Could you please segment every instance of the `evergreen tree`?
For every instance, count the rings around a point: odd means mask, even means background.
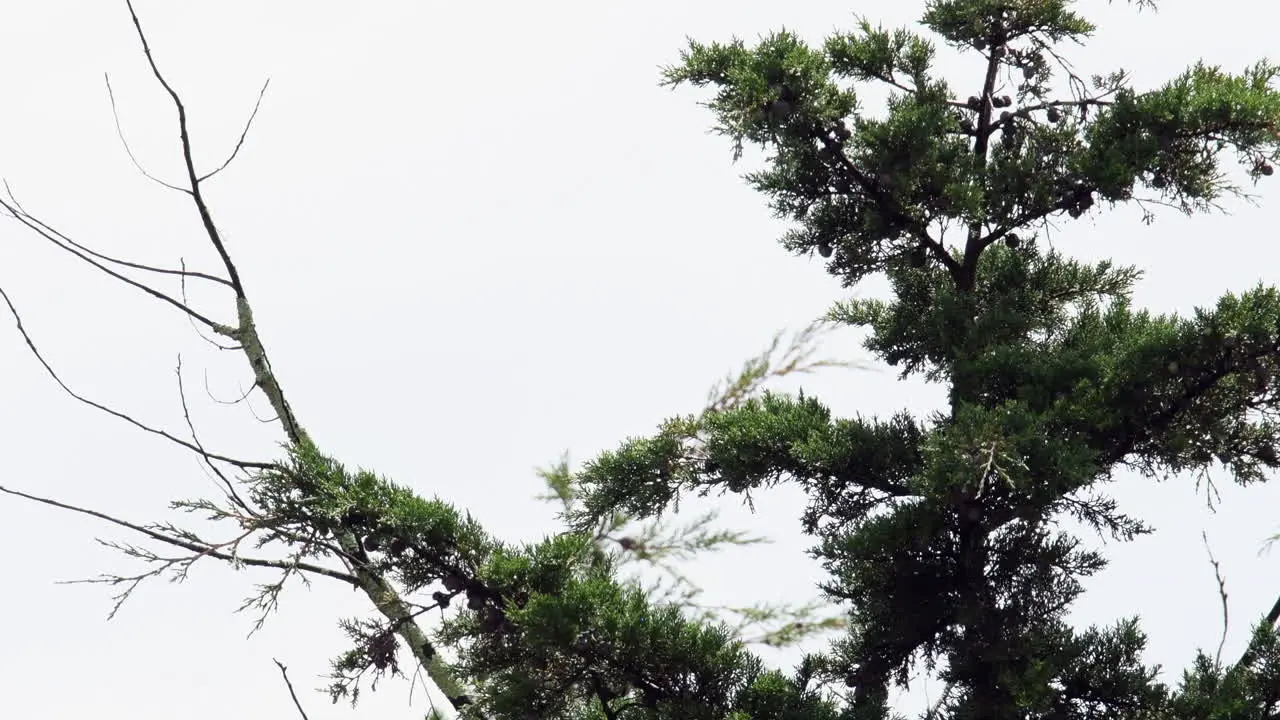
[[[922,22],[942,43],[983,56],[987,67],[972,96],[954,93],[935,73],[933,44],[917,34],[862,25],[813,49],[787,31],[757,43],[691,44],[666,81],[715,88],[709,108],[738,153],[749,142],[770,151],[767,166],[747,177],[795,227],[781,242],[795,254],[817,253],[846,287],[882,272],[891,282],[891,299],[841,302],[827,320],[868,329],[867,347],[892,366],[950,387],[949,408],[929,417],[835,418],[818,398],[756,392],[767,378],[810,369],[811,333],[780,358],[772,351],[751,362],[696,415],[678,417],[571,472],[563,463],[544,474],[568,526],[539,542],[512,546],[442,499],[426,499],[374,472],[347,468],[317,447],[290,406],[254,323],[249,299],[201,191],[184,109],[147,50],[151,69],[177,106],[189,193],[227,277],[181,273],[234,290],[233,324],[219,323],[158,291],[133,282],[237,345],[276,413],[285,438],[282,461],[240,462],[115,414],[200,454],[225,484],[225,498],[175,504],[236,528],[229,541],[169,523],[138,525],[6,487],[0,491],[106,519],[189,556],[121,545],[153,571],[99,580],[123,586],[122,601],[139,581],[209,558],[283,572],[245,605],[268,612],[291,577],[325,577],[362,590],[378,614],[344,622],[353,646],[334,661],[333,696],[356,696],[364,678],[400,672],[411,655],[464,717],[497,720],[879,720],[890,716],[886,691],[919,662],[946,682],[949,690],[929,716],[971,720],[1280,718],[1280,638],[1266,617],[1243,659],[1231,665],[1202,654],[1174,687],[1163,684],[1142,658],[1144,639],[1136,619],[1080,630],[1067,625],[1064,612],[1106,560],[1063,526],[1068,519],[1122,541],[1150,531],[1096,487],[1119,467],[1152,475],[1225,466],[1242,485],[1261,481],[1278,464],[1275,383],[1280,337],[1280,291],[1261,286],[1185,318],[1151,315],[1128,301],[1138,269],[1073,260],[1037,243],[1037,229],[1057,216],[1085,217],[1099,204],[1143,203],[1142,192],[1194,214],[1235,192],[1221,161],[1230,149],[1254,178],[1271,175],[1280,151],[1280,70],[1264,61],[1236,75],[1198,64],[1155,91],[1136,92],[1121,71],[1086,82],[1072,73],[1057,49],[1094,29],[1066,0],[932,0]],[[802,522],[831,578],[821,588],[847,611],[844,636],[788,673],[766,668],[734,627],[693,612],[686,598],[658,597],[622,571],[627,561],[748,539],[699,526],[661,541],[656,521],[687,492],[751,492],[783,482],[798,483],[811,498]],[[859,113],[854,90],[870,82],[895,88],[883,118]],[[0,208],[62,249],[82,248],[9,199]],[[437,613],[445,619],[431,641],[420,621]],[[804,634],[797,621],[775,635],[779,643]],[[241,544],[284,556],[249,557]]]
[[[882,272],[892,285],[891,299],[839,302],[828,319],[867,330],[866,347],[894,368],[949,387],[949,409],[927,417],[835,418],[818,398],[765,394],[732,410],[669,422],[652,438],[633,441],[591,463],[580,476],[585,500],[574,518],[581,526],[613,507],[641,517],[657,514],[689,490],[744,493],[785,482],[802,486],[811,501],[802,521],[830,578],[821,588],[848,608],[848,632],[826,653],[809,656],[794,677],[771,680],[799,696],[823,681],[849,687],[847,702],[766,711],[739,695],[742,718],[887,717],[887,690],[920,662],[947,684],[933,716],[969,720],[1100,718],[1280,718],[1280,659],[1273,615],[1259,625],[1247,656],[1232,666],[1202,654],[1176,687],[1166,687],[1142,658],[1144,638],[1136,618],[1079,631],[1063,619],[1085,579],[1107,563],[1063,525],[1070,519],[1121,542],[1150,531],[1140,518],[1124,515],[1098,485],[1121,467],[1150,476],[1224,467],[1240,485],[1260,482],[1277,466],[1280,291],[1263,285],[1185,317],[1152,315],[1129,302],[1138,268],[1078,262],[1036,241],[1049,219],[1084,217],[1107,205],[1163,203],[1194,214],[1241,190],[1228,178],[1223,159],[1234,155],[1254,180],[1271,175],[1280,150],[1280,68],[1263,61],[1235,75],[1199,62],[1155,91],[1137,92],[1122,71],[1081,80],[1058,52],[1065,42],[1085,40],[1095,28],[1065,0],[930,0],[921,21],[937,41],[986,61],[970,95],[939,79],[930,38],[862,23],[814,48],[785,30],[754,44],[692,42],[666,81],[715,89],[708,106],[738,158],[748,143],[768,151],[765,167],[746,177],[793,226],[781,243],[798,256],[818,255],[846,288]],[[882,118],[859,113],[856,91],[877,82],[894,89]]]

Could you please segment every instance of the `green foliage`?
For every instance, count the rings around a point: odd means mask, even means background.
[[[654,717],[720,719],[759,705],[776,714],[798,701],[827,717],[835,717],[833,704],[790,683],[763,682],[761,662],[747,650],[740,635],[744,626],[810,616],[816,608],[742,608],[748,622],[736,629],[716,620],[713,613],[690,614],[697,604],[654,597],[635,580],[622,578],[617,569],[628,558],[601,548],[627,520],[618,516],[603,524],[604,534],[567,531],[516,548],[489,536],[476,521],[441,500],[427,500],[371,472],[349,470],[307,443],[289,448],[287,461],[254,475],[250,498],[261,512],[241,519],[264,533],[260,545],[283,543],[299,548],[299,555],[341,557],[349,564],[372,568],[395,580],[418,614],[438,610],[445,618],[434,640],[455,654],[453,671],[479,691],[464,706],[478,718]],[[357,701],[364,678],[403,674],[396,622],[358,618],[341,623],[353,646],[334,660],[330,696]],[[667,538],[661,525],[652,525],[622,545],[636,557],[654,562],[674,554],[687,556],[728,544],[749,544],[760,540],[740,533],[710,530],[708,516]],[[543,473],[553,497],[572,509],[579,488],[563,464]],[[811,620],[807,629],[789,623],[761,641],[782,643],[841,625],[830,618]],[[716,407],[732,407],[727,397],[752,384],[738,377],[713,401]],[[743,373],[758,381],[779,370],[756,362]],[[430,589],[431,604],[418,603],[416,597]]]
[[[1224,178],[1222,151],[1231,150],[1255,178],[1270,173],[1280,145],[1280,95],[1273,86],[1277,68],[1263,61],[1235,76],[1199,63],[1163,88],[1139,93],[1128,87],[1123,70],[1083,80],[1067,70],[1053,46],[1090,35],[1094,26],[1070,10],[1068,1],[957,0],[929,3],[923,23],[954,48],[981,53],[989,66],[976,94],[958,98],[934,72],[934,48],[926,39],[905,31],[890,32],[861,21],[856,31],[832,35],[820,48],[811,48],[792,32],[780,31],[749,48],[741,41],[690,44],[679,64],[665,70],[666,83],[716,88],[708,107],[715,113],[717,131],[731,137],[737,158],[746,142],[771,151],[766,168],[747,174],[748,181],[769,197],[775,212],[799,225],[782,240],[796,254],[823,250],[831,271],[849,286],[870,274],[912,264],[918,247],[952,274],[961,290],[971,289],[981,251],[1014,230],[1060,214],[1081,217],[1100,199],[1115,203],[1175,203],[1187,212],[1212,207],[1221,194],[1239,191]],[[894,89],[884,118],[857,113],[856,84],[884,82]],[[955,258],[936,237],[935,228],[957,227],[967,235],[963,253]],[[1070,96],[1055,99],[1052,81],[1066,71]],[[1144,201],[1134,195],[1140,189],[1156,189],[1158,196]],[[1011,97],[995,92],[1006,82],[1014,87]]]
[[[1141,657],[1146,642],[1134,618],[1104,629],[1073,630],[1064,619],[1085,578],[1106,567],[1106,558],[1063,524],[1068,519],[1121,542],[1152,530],[1099,489],[1118,468],[1150,476],[1222,471],[1242,485],[1264,481],[1279,464],[1275,384],[1280,346],[1280,291],[1262,285],[1184,317],[1153,315],[1130,302],[1139,269],[1073,260],[1035,242],[1050,219],[1083,217],[1104,200],[1110,205],[1171,206],[1188,213],[1213,209],[1224,196],[1243,194],[1228,178],[1232,159],[1256,181],[1271,175],[1280,152],[1280,99],[1276,67],[1264,61],[1235,74],[1199,63],[1153,91],[1134,90],[1123,70],[1081,79],[1055,47],[1087,39],[1095,28],[1065,0],[937,0],[927,3],[922,25],[953,50],[979,54],[987,66],[971,97],[958,96],[935,73],[935,45],[918,34],[860,23],[814,47],[784,30],[755,44],[692,42],[665,82],[712,89],[708,106],[738,159],[747,143],[766,150],[765,162],[745,176],[793,226],[780,241],[792,253],[818,253],[846,287],[879,272],[888,276],[891,297],[838,302],[827,319],[867,330],[865,347],[890,365],[949,387],[949,408],[920,421],[904,411],[887,420],[836,417],[818,398],[764,392],[727,407],[668,421],[652,436],[632,439],[586,465],[576,477],[580,502],[565,515],[582,532],[613,510],[635,519],[658,517],[688,492],[751,492],[793,482],[810,496],[802,524],[830,578],[821,589],[847,609],[845,633],[824,653],[811,655],[795,678],[759,676],[778,692],[740,717],[888,717],[887,690],[922,667],[948,684],[930,718],[1280,718],[1275,652],[1280,640],[1269,623],[1260,626],[1248,655],[1233,666],[1202,656],[1176,689],[1162,684]],[[774,709],[786,686],[803,695],[809,682],[844,684],[852,693],[834,706],[808,707],[797,697]],[[865,115],[856,100],[860,84],[887,84],[892,92],[884,114]]]
[[[926,672],[947,684],[928,720],[1280,719],[1280,634],[1261,622],[1245,657],[1232,664],[1202,654],[1174,688],[1141,658],[1146,641],[1135,618],[1079,631],[1066,623],[1068,610],[1107,559],[1078,535],[1082,527],[1122,542],[1152,530],[1101,489],[1118,469],[1148,476],[1225,472],[1242,485],[1266,481],[1279,462],[1280,290],[1262,285],[1185,316],[1155,315],[1132,305],[1139,269],[1073,260],[1036,242],[1051,221],[1098,212],[1098,201],[1201,212],[1242,191],[1229,180],[1232,160],[1256,181],[1271,175],[1280,156],[1280,68],[1263,61],[1235,75],[1199,63],[1156,90],[1134,90],[1123,70],[1081,79],[1058,52],[1062,43],[1085,41],[1095,28],[1065,0],[930,0],[921,23],[947,49],[978,55],[986,64],[967,98],[938,77],[935,42],[919,34],[859,24],[814,47],[785,29],[748,44],[691,42],[664,82],[711,89],[707,105],[738,159],[748,143],[765,149],[767,158],[746,178],[792,226],[780,243],[795,254],[817,253],[844,287],[883,272],[890,297],[841,302],[779,354],[780,338],[714,391],[700,412],[680,414],[571,471],[566,460],[541,473],[567,527],[534,543],[507,544],[442,499],[427,499],[369,471],[347,469],[298,435],[280,464],[252,472],[247,501],[179,503],[241,527],[240,539],[215,546],[171,525],[145,531],[184,548],[235,549],[243,538],[289,550],[288,561],[257,563],[285,571],[245,605],[270,612],[283,582],[296,573],[325,574],[364,589],[381,614],[342,623],[353,646],[334,660],[332,697],[357,697],[363,678],[408,672],[400,653],[409,649],[435,679],[458,676],[448,695],[465,717],[502,720],[885,720],[890,689]],[[706,607],[677,564],[699,553],[764,540],[712,527],[713,514],[674,526],[666,514],[688,493],[753,493],[794,482],[810,499],[800,523],[829,578],[819,587],[842,617],[819,616],[823,605]],[[866,348],[889,365],[949,388],[948,407],[929,416],[838,417],[818,398],[764,391],[769,379],[848,364],[812,359],[818,329],[840,325],[863,329]],[[748,645],[792,643],[831,630],[841,634],[789,673],[765,667]],[[856,92],[869,83],[892,89],[884,113],[866,114]],[[422,615],[440,620],[434,644],[404,629]],[[130,547],[125,552],[183,573],[194,559],[176,561]],[[635,567],[662,572],[672,584],[647,586]],[[327,558],[347,573],[304,563]]]

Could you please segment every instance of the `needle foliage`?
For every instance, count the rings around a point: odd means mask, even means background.
[[[564,462],[544,472],[551,500],[562,504],[565,527],[534,543],[505,543],[466,512],[323,454],[296,422],[265,356],[243,291],[200,193],[184,123],[181,127],[193,196],[236,289],[239,325],[210,327],[241,345],[289,436],[281,462],[244,464],[244,497],[229,486],[227,502],[185,501],[176,506],[240,527],[237,539],[215,543],[186,528],[113,522],[194,554],[180,559],[128,545],[124,551],[156,568],[141,575],[97,580],[126,588],[165,571],[180,579],[203,557],[283,571],[279,581],[260,586],[244,607],[269,613],[290,577],[326,576],[363,591],[378,612],[342,623],[353,645],[333,661],[332,698],[355,698],[365,682],[420,667],[450,702],[449,714],[479,720],[887,720],[889,690],[927,672],[947,687],[925,720],[1260,720],[1280,717],[1280,640],[1273,615],[1259,621],[1247,652],[1233,662],[1203,653],[1176,679],[1145,663],[1139,618],[1079,629],[1065,620],[1086,579],[1107,565],[1091,536],[1127,541],[1152,530],[1107,495],[1104,483],[1120,470],[1148,477],[1221,473],[1244,485],[1265,481],[1279,465],[1280,290],[1260,285],[1184,317],[1149,313],[1130,302],[1139,268],[1076,260],[1047,245],[1047,229],[1123,204],[1201,214],[1245,193],[1238,183],[1270,177],[1280,156],[1280,68],[1264,61],[1234,72],[1197,63],[1154,89],[1135,89],[1122,69],[1079,77],[1064,54],[1095,30],[1069,0],[929,0],[918,33],[859,23],[816,44],[783,30],[757,41],[691,42],[664,81],[703,89],[712,118],[737,157],[754,145],[765,158],[746,178],[791,225],[780,244],[792,254],[818,257],[843,288],[875,276],[888,278],[887,296],[836,303],[825,323],[859,328],[879,361],[948,388],[948,406],[925,416],[837,417],[820,398],[763,391],[768,378],[816,369],[810,329],[779,357],[776,345],[716,391],[702,412],[667,419],[649,436],[632,438],[573,471]],[[823,617],[815,608],[705,608],[688,582],[648,588],[625,567],[636,560],[656,565],[757,538],[711,528],[706,517],[672,529],[667,512],[691,493],[751,494],[786,482],[810,498],[800,522],[828,576],[820,589],[841,615]],[[839,634],[790,670],[767,668],[751,645],[792,643],[831,630]],[[981,58],[982,72],[955,88],[939,72],[938,48]],[[276,561],[243,557],[238,548],[249,541],[288,553]],[[858,95],[876,85],[891,89],[887,105],[870,112]],[[53,233],[11,203],[4,208],[38,232]],[[69,505],[1,488],[4,492],[73,510]],[[431,637],[418,623],[439,618]]]
[[[739,675],[737,693],[707,695],[700,718],[888,718],[887,691],[921,669],[945,682],[947,691],[928,716],[959,720],[1280,717],[1280,655],[1271,617],[1260,623],[1247,655],[1232,664],[1203,653],[1172,685],[1142,659],[1145,638],[1136,617],[1102,627],[1074,628],[1064,618],[1087,578],[1106,567],[1106,558],[1085,540],[1091,531],[1122,542],[1151,531],[1108,496],[1102,484],[1121,469],[1149,477],[1221,472],[1241,484],[1263,482],[1277,466],[1277,352],[1280,348],[1280,292],[1268,285],[1230,295],[1188,317],[1148,313],[1129,300],[1141,269],[1072,259],[1044,241],[1048,228],[1126,204],[1201,214],[1245,193],[1238,182],[1270,177],[1280,149],[1280,69],[1264,60],[1234,73],[1198,62],[1155,89],[1135,89],[1122,69],[1079,77],[1063,53],[1095,30],[1068,0],[931,0],[924,9],[921,32],[885,29],[864,21],[815,45],[783,30],[755,42],[691,42],[665,82],[704,89],[716,131],[728,138],[736,158],[755,145],[766,159],[745,177],[792,226],[780,243],[793,254],[818,257],[845,288],[877,275],[889,278],[890,296],[837,303],[828,319],[865,330],[867,349],[892,367],[949,388],[948,408],[927,417],[837,418],[819,398],[766,393],[723,411],[665,424],[654,436],[632,440],[588,464],[579,475],[583,499],[570,518],[580,530],[616,509],[640,517],[658,516],[689,491],[744,493],[785,483],[799,485],[811,499],[802,522],[829,577],[821,589],[847,612],[844,634],[792,672]],[[982,73],[955,88],[938,71],[939,47],[982,58]],[[871,85],[890,86],[888,105],[873,114],[859,106],[859,92]],[[654,718],[695,717],[659,701]]]

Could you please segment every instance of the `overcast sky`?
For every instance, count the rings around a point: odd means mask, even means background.
[[[208,188],[214,212],[238,261],[275,367],[301,419],[325,451],[470,510],[502,539],[534,539],[557,529],[534,470],[568,451],[576,462],[700,405],[710,384],[764,346],[776,330],[801,328],[845,294],[815,261],[790,258],[775,242],[783,227],[739,177],[726,140],[706,133],[712,121],[697,92],[658,88],[658,67],[675,61],[686,35],[705,40],[751,37],[786,26],[814,40],[852,24],[854,11],[893,26],[915,24],[923,2],[746,1],[489,3],[276,1],[138,2],[160,64],[188,101],[199,161],[208,168],[231,148],[263,80],[271,87],[240,159]],[[253,618],[231,612],[265,575],[199,565],[184,586],[148,582],[109,624],[110,589],[53,583],[106,572],[135,573],[137,566],[93,539],[136,539],[103,523],[0,497],[0,544],[4,554],[0,703],[13,718],[168,718],[289,717],[294,711],[271,658],[286,663],[312,718],[421,718],[427,700],[405,682],[389,682],[354,712],[310,691],[344,644],[335,621],[369,613],[365,597],[322,582],[285,594],[282,613],[247,642]],[[0,172],[29,210],[98,251],[156,264],[216,268],[192,209],[177,195],[142,179],[119,145],[102,78],[110,73],[124,130],[139,161],[160,178],[180,180],[174,113],[147,70],[122,1],[48,0],[8,5],[0,31],[6,107],[0,118]],[[174,369],[181,352],[194,418],[206,444],[240,456],[272,457],[281,434],[245,409],[210,401],[237,397],[247,380],[242,358],[209,350],[182,318],[138,293],[105,280],[11,222],[0,224],[0,278],[50,362],[76,390],[178,432],[183,426]],[[1232,624],[1225,656],[1239,654],[1251,623],[1280,594],[1280,557],[1257,553],[1277,527],[1275,488],[1226,489],[1221,511],[1210,515],[1191,477],[1160,483],[1125,475],[1113,488],[1126,511],[1147,517],[1159,533],[1110,551],[1114,564],[1091,584],[1074,617],[1086,625],[1140,613],[1151,636],[1148,658],[1180,674],[1198,646],[1216,646],[1221,622],[1217,590],[1199,533],[1207,532],[1228,584]],[[142,521],[168,518],[167,501],[215,493],[194,457],[74,402],[52,384],[6,319],[0,323],[0,483]],[[1167,211],[1149,228],[1129,209],[1063,225],[1052,244],[1080,258],[1109,257],[1147,269],[1136,302],[1159,312],[1184,311],[1273,278],[1280,207],[1279,178],[1258,187],[1260,207],[1229,199],[1230,216],[1186,218]],[[1255,0],[1167,1],[1159,15],[1094,0],[1080,5],[1103,28],[1088,48],[1068,49],[1082,73],[1132,69],[1138,89],[1157,85],[1199,57],[1235,71],[1273,51],[1280,11]],[[712,603],[809,599],[822,576],[798,530],[801,495],[780,489],[759,495],[754,517],[726,497],[724,523],[770,536],[776,543],[701,562],[691,570]],[[943,403],[944,391],[877,369],[829,372],[803,381],[840,414],[925,413]],[[943,68],[962,96],[977,87],[976,65],[943,52]],[[851,329],[829,338],[826,355],[871,362]],[[230,321],[225,296],[206,292],[200,307]],[[794,651],[767,653],[771,663],[793,664]],[[918,709],[923,691],[899,699],[902,709]]]

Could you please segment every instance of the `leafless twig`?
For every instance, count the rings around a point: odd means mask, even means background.
[[[78,394],[66,384],[42,355],[23,324],[21,317],[7,293],[0,286],[0,296],[5,302],[16,323],[17,328],[31,352],[37,359],[46,371],[65,392],[76,400],[115,417],[151,434],[157,435],[199,454],[202,458],[217,460],[245,469],[252,468],[265,469],[275,466],[271,463],[244,461],[217,454],[207,452],[198,445],[182,439],[167,432],[142,423],[129,415],[87,398]]]
[[[209,238],[219,255],[227,271],[229,279],[239,298],[244,298],[244,290],[239,274],[226,249],[199,187],[200,178],[195,168],[185,106],[180,97],[160,71],[155,61],[149,44],[131,0],[126,0],[126,4],[149,66],[155,78],[169,95],[178,113],[179,131],[183,157],[190,184],[188,191],[195,203],[203,225]]]
[[[167,535],[154,529],[117,518],[101,512],[61,502],[53,499],[35,495],[0,485],[0,492],[61,509],[97,518],[134,531],[161,542],[197,553],[204,557],[209,557],[249,566],[273,568],[285,570],[294,569],[335,579],[351,585],[358,585],[357,579],[345,573],[325,567],[303,562],[240,557],[217,550],[215,546],[209,543],[184,539]]]
[[[1219,594],[1222,613],[1222,632],[1215,656],[1215,665],[1220,664],[1222,652],[1229,628],[1229,616],[1228,597],[1225,585],[1225,581],[1221,573],[1220,565],[1214,556],[1208,541],[1206,532],[1202,530],[1202,539],[1212,567],[1214,572]]]
[[[143,176],[164,187],[183,193],[190,193],[188,189],[177,186],[159,179],[147,171],[136,158],[124,134],[120,121],[113,91],[108,74],[104,72],[104,79],[108,94],[109,101],[118,136],[127,155],[131,161]]]
[[[228,498],[238,507],[252,515],[256,514],[240,497],[236,492],[233,484],[216,464],[211,460],[199,439],[190,415],[190,411],[185,396],[183,381],[181,354],[177,360],[176,374],[178,383],[179,395],[184,417],[192,438],[192,442],[199,450],[202,458],[211,471],[221,480]]]
[[[188,321],[195,332],[205,341],[216,349],[223,351],[236,351],[243,350],[243,345],[224,345],[218,342],[214,339],[205,335],[200,326],[195,323],[189,316]],[[186,277],[185,275],[180,278],[180,292],[184,304],[189,304],[189,299],[187,294]],[[180,257],[180,265],[185,272],[185,259]]]
[[[287,687],[294,704],[299,713],[304,720],[309,720],[309,719],[298,698],[291,682],[287,674],[287,667],[277,659],[272,659],[280,670],[284,681]]]
[[[253,121],[257,114],[270,81],[269,77],[260,90],[256,101],[252,111],[233,150],[226,160],[214,170],[207,173],[197,178],[196,182],[202,182],[213,177],[227,167],[235,158],[243,145]]]
[[[10,193],[8,199],[0,198],[0,207],[12,217],[50,242],[113,278],[138,289],[162,301],[179,309],[189,317],[216,331],[223,327],[219,324],[174,298],[152,287],[113,270],[92,258],[87,250],[82,251],[80,245],[39,219],[29,214],[13,201],[13,197]],[[211,280],[215,276],[205,276]],[[154,271],[162,271],[156,267]]]

